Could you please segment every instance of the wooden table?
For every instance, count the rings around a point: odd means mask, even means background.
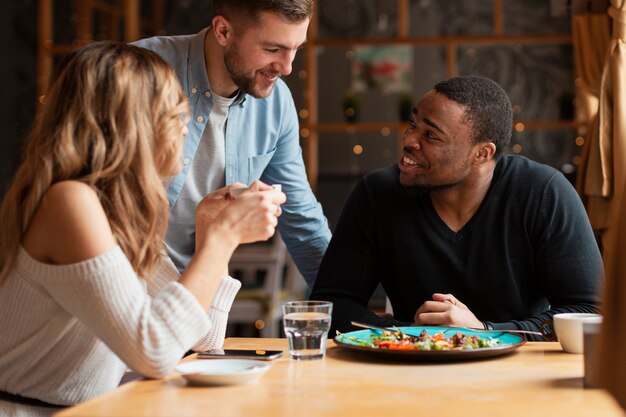
[[[583,356],[562,353],[559,343],[528,343],[511,355],[484,360],[450,363],[410,363],[376,362],[330,343],[325,360],[302,362],[290,360],[287,354],[274,362],[271,369],[256,384],[244,386],[216,387],[189,387],[181,376],[173,375],[163,380],[142,380],[128,383],[105,395],[58,413],[56,417],[125,416],[215,416],[226,417],[259,416],[263,417],[350,416],[482,416],[532,417],[539,416],[625,416],[616,402],[603,390],[582,388]],[[286,349],[286,339],[254,339],[232,338],[226,340],[226,348],[257,349]]]

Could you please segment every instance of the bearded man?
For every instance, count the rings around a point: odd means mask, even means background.
[[[189,98],[190,114],[182,159],[183,169],[169,184],[168,196],[171,209],[166,242],[169,254],[180,272],[185,269],[195,250],[195,234],[196,213],[209,206],[215,213],[204,216],[216,215],[219,210],[219,201],[233,185],[250,184],[257,180],[270,184],[280,184],[287,198],[277,227],[297,266],[309,285],[313,284],[321,259],[330,239],[330,231],[321,207],[308,184],[299,141],[299,129],[296,110],[290,91],[280,77],[291,73],[296,52],[304,44],[313,6],[313,0],[214,0],[211,26],[194,35],[150,38],[134,43],[159,53],[175,70],[183,88]]]
[[[559,171],[521,156],[504,154],[512,134],[512,106],[504,90],[490,79],[465,75],[437,83],[417,104],[408,127],[402,136],[402,152],[398,164],[366,175],[354,190],[344,209],[322,263],[311,298],[333,301],[333,329],[344,332],[356,329],[349,322],[358,321],[385,327],[395,325],[440,326],[539,331],[544,323],[560,312],[598,312],[599,288],[603,273],[601,256],[583,205],[573,187]],[[384,289],[393,309],[394,319],[379,317],[367,309],[369,298],[380,283]]]

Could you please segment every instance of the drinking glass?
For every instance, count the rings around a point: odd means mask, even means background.
[[[332,309],[332,303],[325,301],[290,301],[283,303],[283,315],[284,331],[287,336],[290,356],[294,359],[299,360],[321,359],[325,355],[327,340],[327,334],[330,328]]]

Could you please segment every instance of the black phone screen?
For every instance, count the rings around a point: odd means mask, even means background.
[[[219,349],[198,353],[199,358],[215,359],[216,358],[228,358],[247,359],[270,360],[275,359],[283,355],[283,351],[271,350],[250,350],[228,349],[223,350]]]

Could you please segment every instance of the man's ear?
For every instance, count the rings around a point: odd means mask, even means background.
[[[477,145],[476,152],[475,162],[480,164],[488,161],[492,160],[495,154],[496,150],[496,146],[493,142],[490,141],[486,142],[482,142]]]
[[[233,31],[233,27],[223,16],[219,15],[212,18],[212,30],[219,45],[226,46],[230,43],[234,36]]]

